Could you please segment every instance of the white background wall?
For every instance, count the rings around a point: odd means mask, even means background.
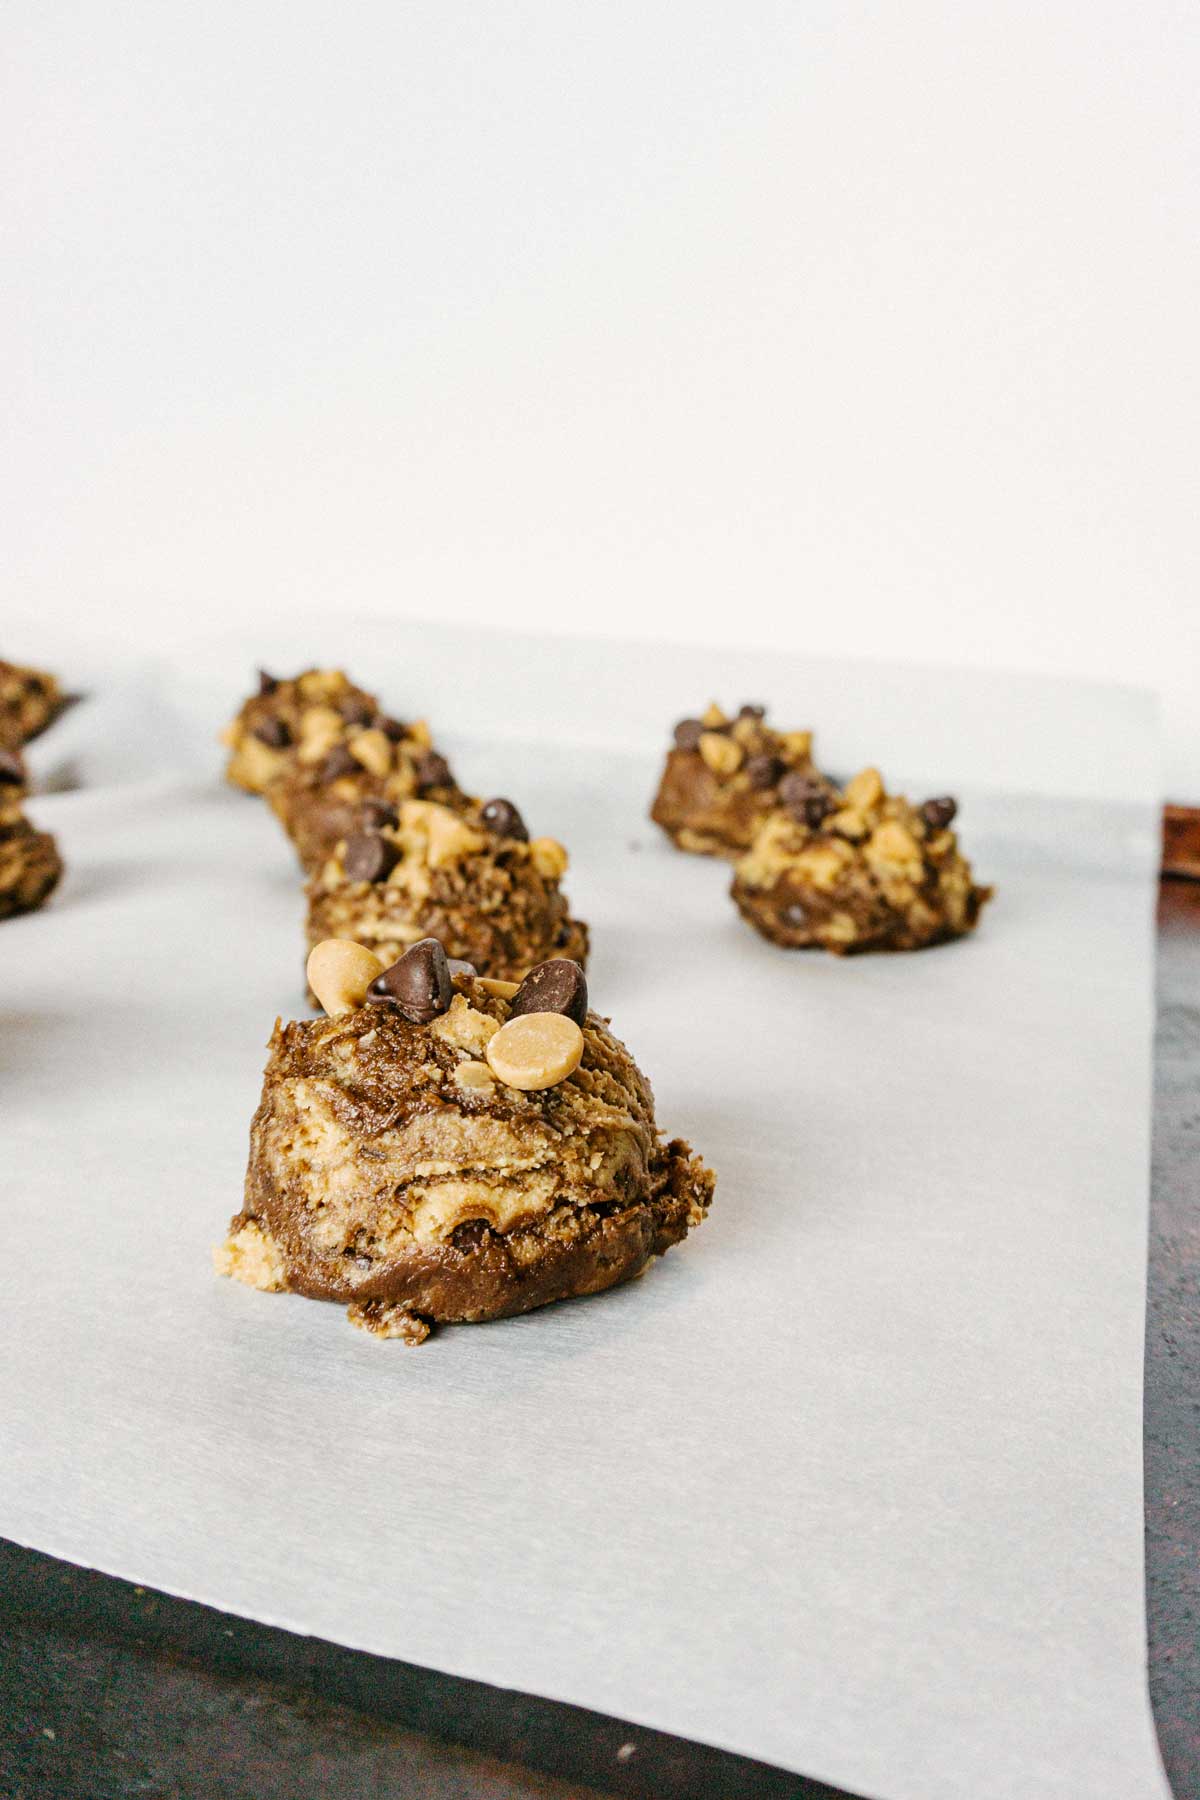
[[[841,0],[638,0],[371,0],[359,6],[241,0],[186,7],[149,0],[10,0],[0,17],[0,385],[0,619],[29,611],[161,635],[181,607],[217,624],[302,606],[662,634],[1118,677],[1159,686],[1168,699],[1170,787],[1200,800],[1200,626],[1198,622],[1200,11],[1187,0]]]

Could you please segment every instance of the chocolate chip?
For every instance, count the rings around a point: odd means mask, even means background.
[[[827,815],[835,809],[834,803],[823,787],[798,771],[794,771],[785,777],[779,786],[779,801],[797,822],[815,830]]]
[[[347,840],[344,857],[344,869],[347,880],[373,883],[385,880],[399,858],[397,849],[378,832],[364,832],[353,835]]]
[[[292,741],[292,735],[290,729],[282,719],[272,717],[266,719],[253,728],[252,735],[261,742],[271,748],[280,749],[288,747]]]
[[[373,722],[374,728],[383,731],[390,741],[394,743],[402,741],[408,735],[408,727],[404,722],[386,715],[379,714],[374,717]]]
[[[448,961],[448,967],[452,979],[463,978],[474,978],[477,974],[474,964],[464,959],[450,957]]]
[[[385,827],[395,827],[398,823],[398,815],[394,808],[380,800],[367,800],[360,809],[360,826],[365,831],[377,831]]]
[[[427,1024],[447,1011],[453,997],[453,987],[449,965],[444,948],[438,940],[430,937],[418,941],[394,964],[373,981],[367,993],[368,1002],[393,1005],[407,1021],[417,1024]]]
[[[427,751],[418,758],[415,765],[415,778],[420,789],[435,787],[452,787],[455,783],[447,760],[437,752]]]
[[[353,756],[345,744],[337,744],[327,755],[320,769],[320,779],[326,783],[345,776],[361,773],[361,766]]]
[[[783,765],[779,758],[769,753],[765,753],[750,757],[745,764],[745,770],[752,789],[763,790],[774,786],[783,771]]]
[[[375,709],[363,696],[350,694],[343,697],[337,704],[337,711],[347,723],[367,727],[371,725],[375,717]]]
[[[700,719],[686,718],[677,724],[674,731],[674,741],[677,748],[683,751],[695,751],[706,728]]]
[[[531,1013],[551,1012],[564,1015],[583,1027],[588,1009],[588,992],[586,978],[580,966],[571,959],[555,958],[540,964],[526,975],[510,1004],[510,1017]]]
[[[26,778],[22,761],[16,753],[0,749],[0,785],[23,786]]]
[[[279,681],[265,670],[260,668],[257,672],[260,696],[267,696],[275,692],[279,685]]]
[[[957,802],[952,796],[943,796],[928,799],[920,809],[920,813],[927,825],[936,830],[942,829],[950,825],[957,813]]]
[[[494,798],[484,805],[481,815],[482,823],[498,836],[528,842],[529,833],[521,816],[514,804],[505,798]]]
[[[766,713],[766,706],[760,703],[744,703],[739,707],[738,718],[745,719],[763,720]]]

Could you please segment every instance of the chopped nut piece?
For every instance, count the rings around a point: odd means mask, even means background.
[[[473,1009],[464,996],[456,994],[446,1014],[434,1020],[430,1027],[431,1034],[446,1042],[477,1055],[485,1054],[488,1041],[501,1029],[498,1022],[489,1015]]]
[[[727,776],[735,773],[742,763],[744,752],[742,746],[731,737],[722,733],[706,731],[699,740],[699,753],[706,764],[714,773]]]
[[[492,1072],[486,1063],[472,1060],[460,1064],[454,1072],[453,1078],[456,1084],[468,1092],[480,1095],[489,1094],[494,1090],[495,1082]]]
[[[509,999],[518,992],[520,983],[512,981],[482,977],[479,981],[479,986],[488,994],[494,997]]]
[[[300,723],[300,743],[296,754],[298,762],[307,766],[322,763],[340,741],[343,729],[343,722],[338,714],[331,709],[313,706],[302,715]]]
[[[485,840],[479,832],[474,830],[460,817],[448,809],[430,803],[426,820],[428,838],[428,863],[434,868],[456,861],[466,855],[484,848]]]
[[[854,777],[846,784],[844,792],[846,801],[853,807],[868,810],[878,805],[883,795],[883,785],[879,771],[873,767],[867,767]]]
[[[834,813],[828,820],[829,828],[843,837],[853,840],[860,840],[867,835],[868,825],[862,813],[856,807],[845,807]]]
[[[915,838],[898,820],[885,820],[875,828],[868,846],[868,855],[904,866],[915,866],[919,874],[921,859],[921,849]]]

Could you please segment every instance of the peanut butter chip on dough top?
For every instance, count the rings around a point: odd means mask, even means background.
[[[494,1075],[507,1086],[522,1091],[537,1091],[555,1086],[571,1075],[580,1064],[584,1047],[583,1033],[578,1025],[564,1014],[556,1012],[536,1012],[510,1018],[489,1041],[486,1048],[487,1061]]]
[[[349,940],[327,939],[313,947],[307,962],[307,976],[309,984],[325,1012],[333,1017],[363,1005],[369,986],[385,971],[381,959],[368,949]]]

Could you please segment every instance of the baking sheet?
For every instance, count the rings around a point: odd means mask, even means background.
[[[37,814],[60,835],[70,874],[46,913],[0,927],[0,1106],[7,1255],[0,1269],[0,1533],[60,1556],[305,1633],[570,1701],[739,1751],[887,1800],[1164,1795],[1146,1694],[1142,1574],[1141,1413],[1155,857],[1154,708],[1127,692],[630,646],[553,646],[428,630],[364,659],[347,640],[325,648],[406,708],[420,689],[470,786],[517,797],[533,827],[570,843],[572,897],[595,929],[591,992],[653,1078],[663,1126],[690,1138],[718,1171],[718,1198],[706,1227],[628,1289],[497,1325],[443,1330],[416,1352],[353,1332],[340,1310],[217,1281],[208,1254],[237,1201],[270,1023],[300,1006],[301,898],[290,854],[265,808],[221,788],[211,738],[259,655],[291,665],[297,643],[200,645],[185,659],[93,664],[93,699],[67,715],[82,790],[45,795]],[[722,866],[672,853],[644,821],[664,724],[714,693],[772,700],[796,722],[831,720],[829,762],[874,761],[962,793],[965,845],[1001,893],[976,940],[917,956],[846,961],[775,952],[735,917]],[[33,750],[43,774],[61,757],[51,732]]]

